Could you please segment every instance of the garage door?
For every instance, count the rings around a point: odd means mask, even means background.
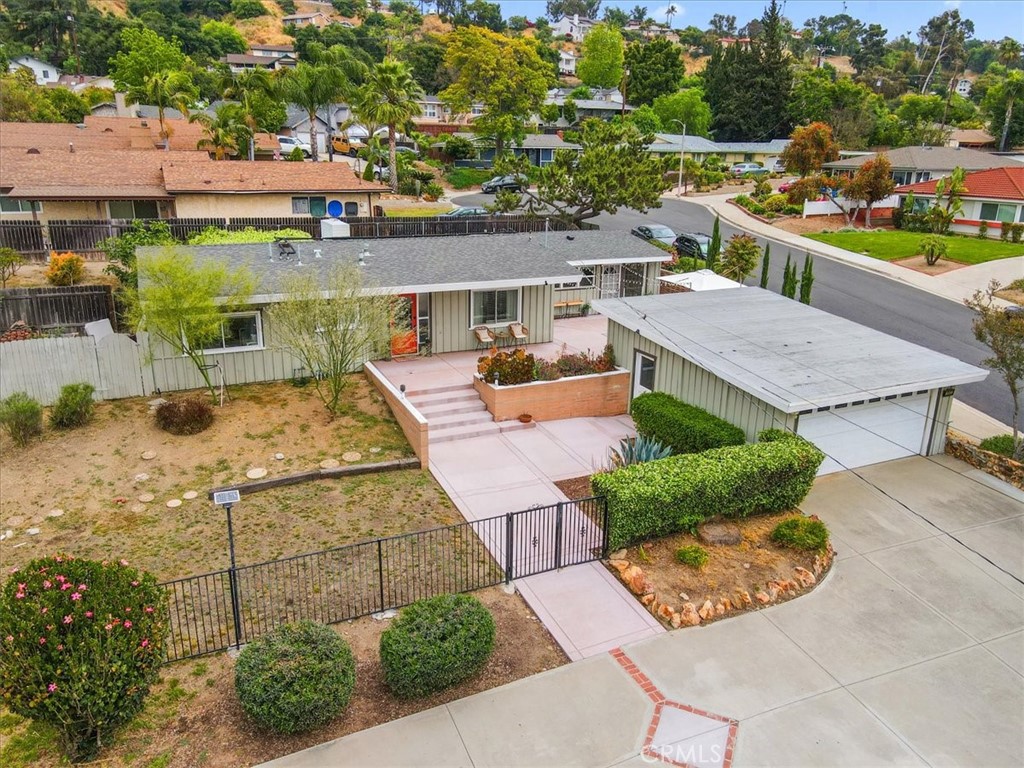
[[[929,395],[921,394],[838,408],[800,415],[797,432],[818,446],[827,456],[817,474],[825,474],[919,454],[925,446]]]

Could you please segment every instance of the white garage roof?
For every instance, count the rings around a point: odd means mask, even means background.
[[[599,299],[592,304],[596,311],[767,403],[787,413],[984,380],[988,371],[765,290],[748,287],[704,292],[674,293],[622,299]]]
[[[720,290],[741,287],[742,284],[719,275],[709,269],[702,269],[692,272],[671,274],[659,277],[660,281],[684,287],[694,291]]]

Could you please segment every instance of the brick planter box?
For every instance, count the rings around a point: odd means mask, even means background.
[[[529,414],[537,421],[594,416],[611,416],[625,414],[628,410],[630,375],[628,370],[617,370],[606,373],[569,377],[552,381],[542,381],[510,386],[496,386],[485,382],[479,377],[474,377],[474,387],[496,422],[517,419],[522,414]]]

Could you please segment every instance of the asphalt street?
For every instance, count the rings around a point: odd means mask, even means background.
[[[987,347],[975,340],[971,328],[972,312],[960,304],[901,283],[882,275],[817,256],[814,260],[814,282],[811,302],[813,306],[864,325],[979,366],[990,353]],[[591,221],[608,230],[629,230],[642,222],[662,224],[678,232],[711,232],[715,216],[702,206],[691,201],[663,200],[663,207],[644,214],[624,208],[615,215],[604,214]],[[997,373],[991,373],[985,381],[957,388],[957,399],[1009,425],[1012,417],[1012,401],[1007,385]],[[779,292],[782,282],[782,274],[789,246],[772,241],[769,289]],[[491,204],[494,196],[476,193],[457,196],[454,202],[465,206]],[[721,228],[723,241],[741,231],[723,222]],[[800,270],[805,254],[793,252]],[[755,283],[761,271],[759,266],[747,283]],[[762,249],[766,243],[765,238],[757,237]]]

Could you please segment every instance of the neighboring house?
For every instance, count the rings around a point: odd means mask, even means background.
[[[1003,225],[1024,222],[1024,164],[968,173],[965,178],[966,192],[960,195],[963,208],[951,225],[951,231],[964,234],[976,235],[981,222],[987,223],[987,237],[999,239]],[[898,187],[894,192],[901,197],[901,205],[909,193],[914,195],[915,211],[924,212],[934,203],[938,179]]]
[[[624,31],[640,33],[647,39],[652,39],[656,37],[663,37],[672,42],[679,42],[678,36],[668,25],[648,20],[642,23],[631,21],[624,27]]]
[[[972,90],[973,84],[971,80],[965,78],[957,79],[955,86],[955,92],[959,95],[965,98],[969,98]]]
[[[436,94],[428,94],[419,99],[417,103],[420,109],[420,114],[411,118],[417,131],[430,135],[438,135],[458,132],[462,128],[469,126],[475,118],[483,114],[485,106],[481,103],[472,104],[468,112],[463,114],[453,113]]]
[[[262,44],[251,44],[249,52],[251,55],[264,57],[279,58],[287,56],[296,59],[298,58],[293,45],[289,44],[282,45]]]
[[[576,109],[576,123],[588,118],[596,118],[609,121],[622,114],[632,112],[634,107],[627,104],[623,111],[622,96],[618,89],[591,89],[591,98],[585,99],[572,98]],[[563,107],[567,98],[571,98],[572,88],[557,88],[549,91],[544,103]],[[563,128],[571,125],[563,117],[559,117],[554,126]]]
[[[632,396],[651,391],[664,391],[739,426],[752,442],[764,428],[792,430],[817,445],[828,456],[819,471],[819,475],[909,456],[943,453],[955,386],[985,380],[988,371],[759,288],[731,289],[595,301],[594,308],[608,318],[608,340],[614,347],[617,364],[632,371]]]
[[[407,302],[409,327],[394,328],[394,336],[405,354],[414,335],[416,351],[435,353],[477,350],[480,346],[473,328],[483,326],[504,332],[512,322],[522,322],[529,330],[529,344],[552,341],[555,306],[560,294],[555,285],[600,281],[607,275],[602,292],[614,296],[652,294],[656,289],[658,272],[666,254],[624,232],[588,232],[519,234],[365,240],[348,238],[317,241],[293,241],[284,250],[273,244],[228,245],[184,248],[199,262],[214,261],[232,268],[247,267],[258,282],[249,309],[224,317],[234,346],[219,345],[207,351],[209,364],[219,363],[227,385],[292,378],[299,365],[277,342],[268,307],[283,300],[286,279],[301,270],[323,278],[335,263],[360,264],[365,271],[367,286],[400,296]],[[155,348],[152,361],[156,387],[166,390],[191,389],[202,385],[192,363],[165,349]],[[637,277],[612,284],[623,272]],[[140,258],[154,249],[139,249]]]
[[[230,71],[235,74],[260,68],[275,71],[296,67],[297,61],[292,55],[285,55],[274,57],[267,55],[241,54],[227,54],[220,58],[220,62],[227,64]]]
[[[60,77],[60,72],[58,68],[51,64],[31,56],[23,55],[12,59],[9,64],[9,71],[13,73],[21,69],[27,69],[32,72],[38,85],[48,85],[57,83]]]
[[[551,24],[552,34],[556,37],[561,37],[566,39],[570,39],[575,42],[581,42],[597,22],[593,20],[575,14],[572,16],[562,16]]]
[[[531,164],[539,167],[547,165],[553,161],[555,152],[560,149],[566,149],[580,151],[580,145],[573,143],[567,142],[558,134],[527,134],[521,143],[506,147],[516,156],[526,156]],[[482,162],[482,167],[489,167],[489,163],[493,162],[495,154],[494,146],[479,146],[478,153],[478,160]],[[477,135],[465,132],[456,132],[456,135],[466,138],[476,143],[480,139]],[[444,141],[439,141],[430,148],[440,151],[444,149]]]
[[[702,137],[686,135],[683,147],[685,156],[701,162],[711,155],[716,155],[725,166],[741,162],[755,162],[769,168],[768,161],[778,157],[790,140],[786,139],[775,139],[765,142],[716,142]],[[683,138],[681,134],[658,133],[652,144],[647,147],[650,152],[660,155],[674,155],[678,158]]]
[[[993,136],[983,129],[954,129],[949,132],[947,140],[947,146],[976,149],[995,148],[996,140]]]
[[[563,50],[559,50],[559,73],[563,75],[575,76],[576,72],[576,65],[579,58],[573,51]]]
[[[66,74],[62,74],[57,81],[57,85],[66,87],[76,93],[80,93],[86,89],[91,87],[105,89],[114,90],[115,86],[113,81],[109,76],[105,76]]]
[[[654,154],[673,156],[677,158],[682,150],[685,157],[690,158],[697,162],[702,162],[711,155],[718,155],[718,147],[713,141],[699,136],[688,135],[684,137],[680,134],[658,133],[655,137],[655,141],[648,146],[648,151]]]
[[[348,108],[338,105],[331,109],[322,107],[316,114],[316,126],[318,154],[327,154],[328,138],[332,133],[337,131],[342,120],[340,114],[348,115]],[[286,107],[286,120],[282,130],[283,134],[292,136],[306,143],[310,143],[310,122],[309,115],[305,110],[289,103]]]
[[[946,147],[914,146],[894,149],[884,152],[892,167],[892,176],[897,185],[926,181],[950,175],[955,167],[961,167],[968,171],[983,170],[1006,165],[1006,159],[995,155],[962,147]],[[880,153],[867,153],[823,164],[823,170],[839,175],[853,175],[867,160],[875,158]]]
[[[297,27],[315,26],[321,28],[327,26],[330,22],[329,18],[322,12],[316,12],[312,13],[304,13],[287,15],[282,17],[281,21],[284,26],[293,25]]]
[[[728,37],[723,37],[718,39],[718,44],[725,49],[737,45],[744,49],[748,49],[752,41],[750,38],[744,37],[740,38]]]

